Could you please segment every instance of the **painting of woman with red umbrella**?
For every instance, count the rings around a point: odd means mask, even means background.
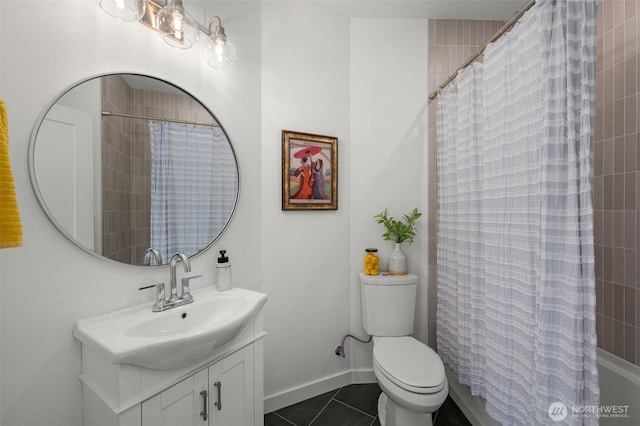
[[[297,132],[283,131],[283,210],[337,209],[337,138],[309,134]]]

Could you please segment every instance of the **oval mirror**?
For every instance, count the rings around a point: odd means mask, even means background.
[[[160,265],[169,263],[171,256],[179,251],[193,257],[216,241],[229,224],[237,203],[239,181],[236,157],[226,133],[214,115],[195,98],[180,88],[156,78],[132,74],[111,74],[83,81],[64,93],[43,113],[34,130],[29,147],[29,166],[32,185],[42,207],[53,224],[69,239],[80,247],[96,255],[115,261],[133,265]]]

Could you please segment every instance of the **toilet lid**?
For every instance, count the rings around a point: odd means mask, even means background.
[[[399,386],[411,392],[424,394],[437,392],[443,388],[446,379],[443,362],[436,352],[421,342],[409,336],[389,337],[381,338],[374,344],[373,353],[373,358],[384,375],[390,380]]]

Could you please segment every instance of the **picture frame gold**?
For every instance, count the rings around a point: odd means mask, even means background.
[[[282,130],[282,210],[338,210],[338,166],[337,137],[325,136],[287,130]]]

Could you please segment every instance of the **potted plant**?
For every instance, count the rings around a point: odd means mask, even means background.
[[[402,220],[397,220],[390,216],[387,209],[375,216],[377,223],[383,224],[386,230],[382,235],[385,240],[394,242],[395,246],[389,258],[388,272],[392,275],[403,275],[407,274],[406,261],[406,256],[400,247],[403,242],[412,243],[416,234],[416,222],[422,215],[415,207],[410,214],[404,214]]]

